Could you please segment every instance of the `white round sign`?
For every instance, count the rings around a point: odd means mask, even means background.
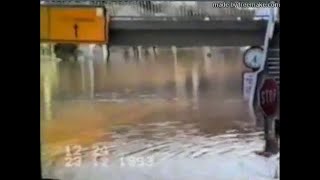
[[[263,59],[263,49],[259,47],[253,47],[249,49],[244,53],[244,62],[247,67],[253,69],[259,69],[261,67]]]

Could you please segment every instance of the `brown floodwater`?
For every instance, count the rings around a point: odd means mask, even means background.
[[[170,48],[157,48],[156,51],[143,49],[140,56],[136,56],[125,48],[111,48],[111,54],[109,63],[104,62],[101,57],[89,58],[81,58],[77,61],[59,61],[41,58],[41,80],[40,84],[41,94],[41,128],[42,162],[43,176],[64,179],[81,179],[77,174],[84,171],[79,169],[66,172],[68,168],[79,168],[92,163],[106,163],[108,167],[118,167],[122,169],[129,169],[136,166],[153,168],[157,171],[157,163],[165,162],[168,166],[172,160],[183,159],[187,160],[238,153],[239,157],[248,155],[262,147],[262,135],[255,127],[255,123],[250,119],[248,105],[242,98],[242,74],[245,70],[242,59],[242,53],[239,48],[177,48],[177,50]],[[82,179],[100,179],[89,171],[86,175],[81,175]],[[107,177],[102,176],[101,179],[127,179],[112,176]],[[157,179],[143,176],[136,179]],[[176,178],[162,178],[158,179],[175,179]],[[94,156],[94,152],[100,154]]]

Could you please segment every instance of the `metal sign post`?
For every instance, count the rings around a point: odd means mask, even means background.
[[[274,118],[276,114],[277,110],[278,100],[278,86],[276,81],[272,78],[265,78],[259,91],[259,104],[264,114],[264,125],[266,144],[265,151],[273,154],[278,152],[278,144],[276,140],[275,133],[275,122]]]

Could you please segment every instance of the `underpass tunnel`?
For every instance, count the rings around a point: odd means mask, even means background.
[[[240,48],[221,48],[203,47],[196,50],[188,50],[188,48],[173,48],[166,50],[167,57],[160,57],[163,56],[161,52],[157,54],[154,52],[152,47],[143,47],[139,50],[141,55],[137,57],[140,62],[145,65],[143,58],[149,62],[166,64],[165,66],[171,66],[171,67],[175,73],[175,78],[170,80],[175,82],[178,96],[185,97],[197,96],[198,91],[211,93],[216,92],[221,94],[216,96],[229,93],[230,95],[237,96],[237,98],[241,98],[242,73],[246,70],[242,62],[242,53]],[[111,47],[111,61],[110,66],[113,72],[120,68],[124,62],[132,61],[136,62],[134,53],[132,53],[133,49],[129,47],[124,49],[121,47]],[[100,65],[98,61],[91,59],[93,64],[96,64],[93,71],[100,71],[104,69],[104,66]],[[80,71],[85,71],[84,69],[88,69],[87,65],[89,61],[85,61],[79,68],[83,70]],[[103,78],[107,72],[95,76],[95,78],[99,77],[100,81],[105,81]],[[166,48],[159,47],[156,51],[162,51]],[[76,75],[73,80],[84,75]],[[214,85],[211,83],[216,83],[221,85]],[[65,83],[71,86],[72,83]],[[210,87],[213,90],[206,90]],[[167,62],[171,59],[171,64]],[[143,53],[144,51],[148,51],[148,53]],[[149,56],[151,53],[155,56]],[[60,65],[62,69],[63,71],[63,65]],[[75,70],[76,73],[81,70]],[[156,62],[154,57],[157,56]],[[70,77],[69,75],[65,75],[63,76]],[[80,80],[83,84],[84,80]],[[78,85],[74,87],[77,89]],[[88,73],[81,73],[83,74],[89,74]],[[102,52],[100,49],[100,55]],[[168,60],[163,60],[164,58]]]
[[[119,91],[124,92],[139,93],[139,91],[151,93],[157,93],[162,94],[170,98],[175,98],[193,104],[196,110],[199,102],[200,101],[208,103],[207,106],[214,103],[222,104],[234,101],[242,102],[242,73],[249,70],[243,64],[242,56],[244,52],[239,48],[227,48],[203,47],[199,48],[161,47],[157,47],[156,60],[150,54],[155,54],[152,47],[140,47],[141,55],[137,57],[132,53],[133,47],[110,47],[110,64],[103,64],[99,58],[90,58],[83,61],[75,62],[59,62],[60,77],[59,93],[64,97],[90,97],[94,99],[100,94],[106,94]],[[144,53],[145,49],[149,54]]]
[[[177,48],[177,56],[181,57],[175,57],[175,51],[165,53],[172,53],[171,59],[173,59],[174,64],[178,63],[181,64],[181,67],[177,68],[177,71],[181,70],[182,71],[188,71],[188,73],[192,72],[192,68],[199,69],[208,75],[211,74],[214,76],[218,76],[220,75],[223,79],[223,73],[234,73],[231,71],[239,71],[239,68],[241,68],[242,59],[241,58],[242,55],[239,51],[238,55],[232,54],[237,50],[232,51],[224,50],[219,53],[214,52],[214,50],[207,49],[208,47],[200,48],[197,54],[192,55],[193,51],[188,55],[188,50],[184,50],[180,48]],[[125,48],[123,52],[121,52],[121,48],[111,47],[111,64],[120,64],[126,59],[131,61],[135,61],[133,57],[137,57],[133,51],[137,50],[140,55],[136,58],[143,63],[143,58],[149,61],[154,62],[155,58],[153,57],[158,55],[154,50],[153,52],[153,47],[132,48]],[[178,60],[180,59],[184,59],[186,56],[191,56],[184,60]],[[119,57],[118,53],[122,53],[121,58]],[[160,63],[165,62],[162,60],[157,61]],[[204,52],[202,55],[201,50],[202,48]],[[148,51],[148,53],[143,53],[144,51]],[[99,53],[101,54],[102,52],[100,49]],[[229,59],[237,59],[236,61]],[[98,57],[102,57],[100,54]],[[154,55],[152,58],[151,54]],[[241,77],[241,74],[238,76]],[[161,54],[159,57],[161,58]],[[217,67],[221,67],[218,69]],[[198,68],[194,67],[197,66]]]

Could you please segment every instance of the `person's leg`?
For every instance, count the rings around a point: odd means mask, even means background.
[[[281,120],[277,119],[275,121],[275,135],[278,140],[280,137],[280,121]]]
[[[279,140],[279,120],[277,119],[276,118],[272,124],[272,121],[269,119],[265,118],[265,126],[264,124],[265,130],[265,150],[262,152],[255,152],[259,155],[266,156],[264,157],[269,157],[279,152],[279,148],[278,144]],[[268,134],[271,133],[272,131],[272,134]]]

